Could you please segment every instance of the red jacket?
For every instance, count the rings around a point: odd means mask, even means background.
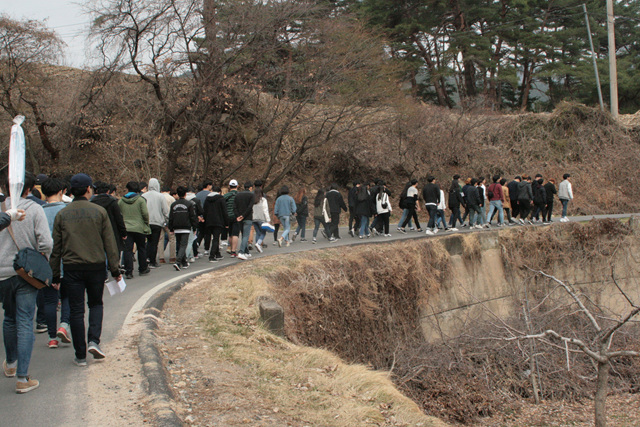
[[[503,192],[502,190],[502,186],[498,183],[493,183],[487,188],[487,193],[492,192],[493,196],[489,198],[489,201],[495,201],[500,200],[502,203],[504,200]]]

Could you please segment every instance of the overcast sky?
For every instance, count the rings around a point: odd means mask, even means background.
[[[86,44],[90,20],[89,16],[83,14],[81,5],[85,2],[62,0],[1,0],[0,13],[7,15],[11,18],[20,20],[29,19],[46,20],[46,25],[55,31],[60,38],[66,43],[64,65],[76,67],[82,67],[87,61],[85,60]]]

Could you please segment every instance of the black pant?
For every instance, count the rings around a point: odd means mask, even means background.
[[[217,255],[218,257],[221,255],[219,250],[220,238],[223,231],[223,227],[215,226],[207,226],[207,231],[208,235],[212,236],[212,239],[210,249],[209,260],[214,259]]]
[[[435,229],[435,225],[437,210],[437,206],[435,205],[430,204],[425,206],[427,211],[428,211],[429,216],[429,220],[427,226],[427,228],[431,229]]]
[[[384,234],[389,234],[390,220],[390,212],[385,212],[387,213],[382,213],[378,214],[377,218],[378,220],[378,225],[384,229]]]
[[[534,216],[537,221],[540,217],[539,216],[540,212],[543,222],[546,216],[546,205],[545,201],[540,203],[534,203],[534,211],[532,216],[533,218]]]
[[[193,247],[195,256],[198,252],[197,248],[198,249],[201,245],[204,240],[204,250],[209,252],[211,243],[211,233],[208,227],[206,227],[204,223],[200,223],[196,240],[194,242]]]
[[[151,230],[151,234],[147,236],[147,258],[152,265],[157,265],[157,253],[159,241],[162,234],[162,227],[157,225],[150,225]]]
[[[339,231],[340,212],[335,213],[335,212],[330,213],[331,218],[330,227],[331,237],[338,239],[340,238]]]
[[[421,228],[415,206],[407,208],[409,212],[406,217],[405,220],[401,226],[404,229],[409,222],[412,217],[414,221],[416,229],[420,229]]]
[[[93,271],[71,271],[65,266],[64,275],[61,282],[61,290],[64,296],[69,297],[70,313],[70,326],[76,358],[81,359],[86,359],[85,323],[84,298],[86,291],[87,297],[87,304],[89,308],[89,327],[87,335],[89,342],[100,343],[103,317],[103,303],[102,298],[104,290],[104,284],[106,277],[106,270],[104,269]]]
[[[517,200],[511,200],[511,208],[512,212],[511,213],[513,218],[519,217],[518,216],[520,211],[519,208],[519,201]]]
[[[519,201],[518,204],[520,217],[522,220],[526,220],[530,212],[531,206],[531,205],[530,201]]]
[[[176,245],[176,263],[180,265],[187,265],[186,252],[190,233],[175,233]]]
[[[125,242],[124,261],[124,267],[127,274],[133,274],[133,246],[136,245],[137,249],[137,254],[138,268],[139,272],[145,271],[148,267],[147,261],[146,240],[146,235],[134,232],[128,232]]]
[[[552,200],[548,200],[546,206],[546,218],[549,223],[551,220],[552,215],[553,211],[554,201]]]
[[[349,211],[350,215],[349,220],[349,230],[359,230],[360,226],[360,216],[355,214],[355,210],[350,208]]]
[[[450,207],[452,214],[451,212],[450,221],[450,227],[455,229],[456,225],[456,221],[459,221],[462,225],[463,221],[460,216],[460,208],[458,207]]]

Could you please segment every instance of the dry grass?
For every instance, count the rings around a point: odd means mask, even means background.
[[[329,351],[296,345],[273,335],[260,326],[257,316],[256,297],[269,294],[269,286],[265,278],[273,268],[269,264],[272,260],[266,259],[252,263],[250,268],[213,274],[200,280],[207,280],[206,307],[199,321],[206,332],[209,346],[219,351],[209,353],[210,358],[224,364],[231,364],[244,370],[249,370],[260,395],[279,416],[291,421],[293,425],[331,425],[340,426],[379,425],[417,425],[432,426],[445,425],[438,420],[424,415],[416,404],[401,394],[384,372],[376,372],[362,365],[350,365]],[[203,286],[202,282],[191,286]]]

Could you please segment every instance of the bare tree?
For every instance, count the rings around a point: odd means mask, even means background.
[[[46,85],[46,73],[43,69],[45,64],[54,64],[60,57],[63,43],[52,30],[48,29],[43,23],[35,20],[19,21],[13,20],[5,16],[0,16],[0,106],[12,117],[19,114],[23,114],[28,118],[27,127],[31,123],[35,125],[42,144],[53,160],[58,158],[59,152],[50,137],[49,128],[54,128],[57,124],[46,120],[46,112],[41,107],[42,92],[41,88]],[[29,131],[24,133],[29,137]]]

